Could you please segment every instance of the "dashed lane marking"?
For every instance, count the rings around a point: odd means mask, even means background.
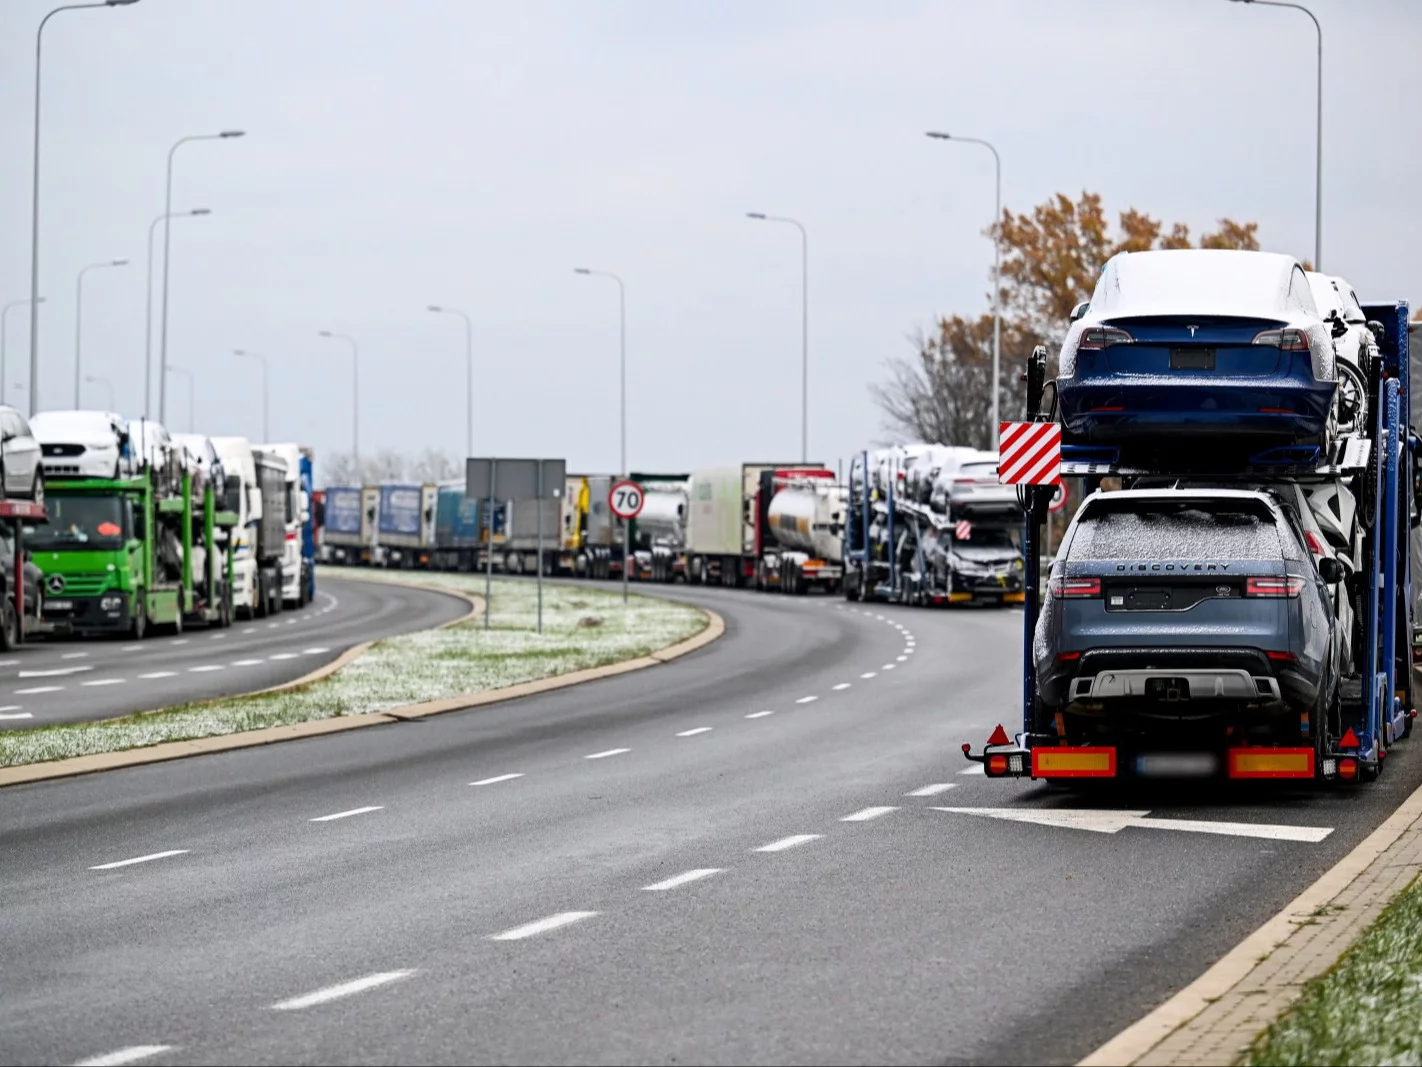
[[[77,1062],[76,1067],[120,1067],[141,1061],[171,1050],[174,1046],[164,1045],[142,1045],[126,1047],[109,1053],[84,1059]]]
[[[865,672],[860,675],[861,679],[871,679],[877,676],[877,672],[871,671],[869,672]]]
[[[895,663],[885,663],[880,669],[886,671],[895,669],[896,665]]]
[[[383,810],[383,806],[366,806],[319,817],[308,819],[312,822],[328,822],[377,811]]]
[[[957,787],[955,783],[934,783],[906,793],[905,796],[914,797],[927,797],[937,795]]]
[[[143,680],[151,680],[172,677],[176,676],[176,672],[172,671],[157,671],[139,675],[138,677]]]
[[[17,678],[36,678],[69,676],[73,674],[92,671],[94,669],[92,665],[79,665],[79,666],[41,670],[22,670],[17,673]]]
[[[136,645],[131,645],[123,646],[119,651],[126,652],[142,651],[143,646],[134,644]]]
[[[244,659],[242,660],[234,661],[232,665],[235,666],[251,666],[260,665],[266,661],[259,659]]]
[[[756,719],[769,716],[775,713],[773,710],[763,710],[747,714],[744,718],[751,719]]]
[[[252,634],[257,632],[257,627],[248,627],[242,629],[241,633],[245,635],[246,634]]]
[[[572,911],[557,914],[507,930],[495,935],[491,935],[490,939],[503,941],[518,940],[539,935],[595,916],[599,913],[592,911]]]
[[[386,972],[381,972],[315,991],[311,993],[285,1000],[271,1006],[271,1010],[282,1011],[302,1010],[361,993],[407,978],[417,973],[411,969]]]
[[[898,810],[898,807],[886,806],[869,807],[843,817],[838,821],[853,822],[862,822],[871,820]]]
[[[768,853],[782,851],[802,845],[822,837],[820,834],[800,834],[786,837],[757,848],[752,851]]]
[[[89,654],[88,652],[69,652],[61,655],[61,659],[65,660],[87,658]]]
[[[677,737],[689,737],[711,732],[712,727],[699,727],[676,733]]]
[[[65,687],[61,686],[40,686],[14,690],[16,695],[34,695],[60,691]]]
[[[587,755],[583,758],[591,760],[601,759],[626,753],[632,750],[629,748],[617,748]]]
[[[212,664],[210,665],[203,665],[189,668],[189,672],[194,673],[210,672],[225,669],[223,665]]]
[[[32,713],[28,712],[0,712],[0,720],[23,720],[33,718]]]
[[[80,684],[85,687],[96,687],[123,684],[126,680],[122,678],[108,678],[85,681]]]
[[[495,784],[520,778],[524,776],[523,772],[505,774],[469,783],[472,786],[485,786]]]
[[[169,642],[170,646],[175,646],[184,645],[190,643],[190,639],[184,638],[176,639]]]
[[[305,649],[302,652],[303,655],[316,655],[328,653],[331,649],[323,647],[314,647]]]
[[[851,683],[846,682],[837,684],[832,687],[832,690],[837,691],[842,691],[851,687]]]
[[[297,653],[278,653],[270,656],[268,658],[275,661],[286,660],[297,658]]]
[[[97,871],[117,869],[179,855],[186,854],[190,851],[182,848],[150,854],[129,859],[93,866],[88,869]]]
[[[225,639],[227,635],[220,633],[209,635],[209,640],[214,640]]]
[[[643,887],[643,891],[665,891],[673,889],[691,882],[698,881],[722,872],[725,869],[693,869],[659,882]]]
[[[796,704],[805,704],[816,701],[818,698],[814,695],[804,697],[800,698],[795,701]]]
[[[897,657],[897,662],[906,662],[908,657],[905,655],[901,655]]]

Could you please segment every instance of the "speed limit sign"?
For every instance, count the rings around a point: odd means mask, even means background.
[[[609,492],[609,505],[614,514],[621,519],[630,520],[636,518],[642,510],[645,502],[644,492],[639,484],[629,480],[623,480],[613,484]]]
[[[1055,493],[1048,510],[1054,513],[1063,509],[1067,502],[1068,497],[1067,488],[1064,482],[1059,478],[1055,483]]]

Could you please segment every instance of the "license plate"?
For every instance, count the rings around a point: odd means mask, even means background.
[[[44,602],[43,607],[45,611],[68,611],[73,609],[73,602],[68,600],[49,600]]]
[[[1214,371],[1216,354],[1215,349],[1211,348],[1176,348],[1171,351],[1170,364],[1171,370]]]

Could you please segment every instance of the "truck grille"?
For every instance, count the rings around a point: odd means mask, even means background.
[[[77,574],[75,575],[63,575],[65,584],[62,591],[56,592],[47,589],[49,596],[57,598],[96,596],[104,591],[109,582],[109,576],[105,574]]]

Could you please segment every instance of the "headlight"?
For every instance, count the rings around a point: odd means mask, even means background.
[[[107,612],[115,612],[121,609],[123,603],[123,599],[120,595],[111,594],[101,597],[100,604],[101,609]]]
[[[1025,562],[1019,558],[1013,561],[1011,566],[1014,571],[1025,571]]]

